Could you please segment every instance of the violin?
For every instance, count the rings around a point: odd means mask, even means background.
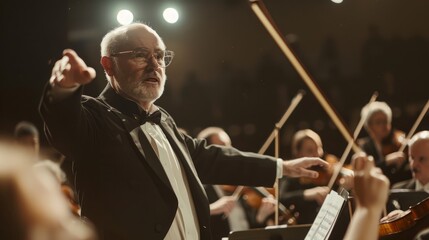
[[[392,130],[388,137],[385,138],[381,143],[381,151],[383,156],[385,156],[391,153],[399,151],[404,142],[405,138],[405,132],[404,132],[400,130]]]
[[[392,220],[386,220],[382,222],[379,227],[379,237],[384,240],[391,239],[412,239],[422,230],[429,226],[429,197],[424,200],[413,206],[412,206],[406,211],[396,217]]]
[[[252,187],[244,187],[241,193],[242,197],[251,208],[255,209],[259,209],[262,203],[262,199],[271,196],[269,195],[274,195],[274,188]],[[293,225],[297,224],[297,220],[295,215],[292,210],[287,208],[279,202],[278,207],[281,214],[278,221],[284,224]],[[226,193],[233,193],[238,186],[224,185],[222,187]]]

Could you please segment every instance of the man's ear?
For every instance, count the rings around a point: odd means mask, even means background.
[[[109,76],[113,76],[114,72],[114,64],[112,58],[105,56],[103,56],[100,61],[100,62],[103,67],[105,71]]]

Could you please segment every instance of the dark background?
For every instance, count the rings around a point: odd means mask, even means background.
[[[289,142],[294,132],[303,128],[310,128],[321,134],[326,151],[340,155],[347,143],[263,27],[249,6],[248,2],[243,0],[111,1],[66,0],[56,1],[20,1],[2,0],[1,7],[0,135],[10,136],[16,123],[22,120],[33,121],[40,130],[43,125],[37,109],[42,90],[48,79],[54,62],[59,58],[64,48],[74,48],[87,64],[97,70],[97,79],[84,89],[88,95],[96,96],[106,83],[99,61],[99,43],[106,32],[117,26],[116,12],[124,7],[133,11],[135,19],[148,24],[158,31],[170,50],[175,51],[176,57],[167,70],[168,78],[166,92],[157,103],[173,115],[178,125],[188,130],[194,137],[202,128],[213,125],[224,127],[231,136],[235,146],[242,150],[257,151],[268,136],[300,88],[308,92],[281,132],[281,157],[289,157]],[[429,2],[425,0],[345,0],[340,5],[327,0],[266,0],[265,4],[285,37],[303,63],[351,131],[359,120],[360,109],[369,99],[372,93],[377,90],[380,94],[379,100],[387,102],[393,109],[395,127],[408,132],[429,96],[428,70],[429,66]],[[176,24],[168,24],[162,18],[163,9],[172,5],[179,10],[180,18]],[[429,120],[427,115],[418,130],[429,129]],[[41,142],[47,147],[44,137]]]

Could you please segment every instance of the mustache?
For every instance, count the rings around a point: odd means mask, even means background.
[[[410,170],[414,173],[418,173],[419,171],[419,169],[415,168],[413,168]]]

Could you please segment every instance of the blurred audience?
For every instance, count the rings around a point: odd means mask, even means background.
[[[14,131],[14,136],[15,140],[18,144],[22,146],[28,151],[29,151],[34,158],[38,160],[40,152],[40,147],[39,132],[37,128],[33,123],[26,121],[22,121],[17,124],[16,125]]]
[[[27,151],[23,151],[23,146],[18,147],[10,143],[0,142],[0,239],[23,240],[55,240],[59,239],[70,240],[85,240],[96,239],[93,229],[88,224],[84,223],[70,213],[67,203],[56,178],[47,167],[33,167],[33,155]]]

